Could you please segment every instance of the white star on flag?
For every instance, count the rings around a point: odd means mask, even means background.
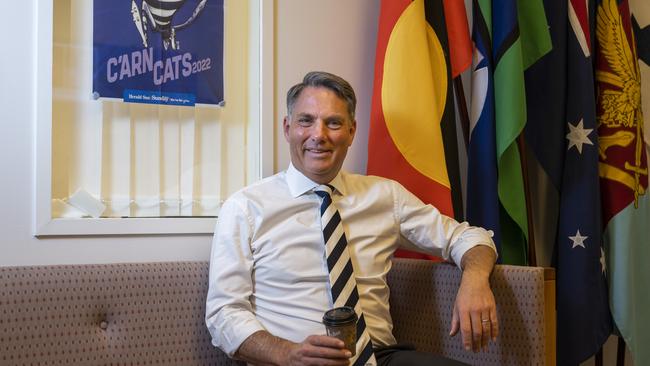
[[[583,144],[593,145],[593,143],[588,136],[594,129],[584,129],[583,124],[583,119],[581,119],[576,126],[572,125],[571,123],[567,123],[569,127],[570,131],[566,136],[569,142],[567,149],[568,150],[573,146],[575,146],[579,153],[582,154],[582,148]]]
[[[584,241],[589,237],[587,236],[583,236],[581,235],[579,230],[577,230],[577,232],[575,236],[569,236],[569,237],[572,241],[572,249],[578,246],[585,248]]]
[[[605,254],[603,249],[602,247],[600,248],[601,254],[600,259],[601,269],[603,274],[605,273],[606,269]]]

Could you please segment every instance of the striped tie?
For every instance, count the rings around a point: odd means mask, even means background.
[[[336,207],[332,204],[331,195],[333,187],[329,185],[321,185],[313,191],[322,198],[321,209],[321,221],[326,249],[331,291],[334,307],[348,306],[354,308],[358,317],[357,332],[356,355],[350,360],[352,366],[377,365],[373,352],[372,343],[365,325],[365,319],[361,307],[352,264],[348,250],[347,243],[340,215]]]

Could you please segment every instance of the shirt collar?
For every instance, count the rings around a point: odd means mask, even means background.
[[[286,180],[291,194],[294,198],[312,190],[320,185],[307,177],[295,168],[292,163],[290,163],[286,173]],[[332,181],[331,180],[328,184],[334,187],[340,194],[345,195],[345,187],[341,171],[340,171]]]

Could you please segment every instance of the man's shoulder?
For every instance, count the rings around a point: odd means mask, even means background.
[[[346,172],[342,172],[342,178],[345,180],[346,184],[357,186],[377,186],[375,185],[390,187],[390,186],[399,185],[399,183],[391,179],[383,177],[372,175],[368,175]]]
[[[240,190],[244,192],[249,191],[263,190],[276,188],[283,187],[287,187],[286,180],[286,171],[281,171],[275,174],[261,179],[248,185]]]
[[[268,177],[263,178],[260,180],[252,183],[240,189],[231,195],[227,200],[234,201],[240,201],[238,202],[254,200],[252,201],[262,200],[266,197],[273,196],[277,196],[284,193],[288,194],[288,188],[286,183],[285,172],[283,171]]]
[[[351,173],[344,173],[342,177],[345,182],[346,187],[352,192],[356,193],[377,194],[393,194],[402,189],[402,186],[397,181],[384,177]]]

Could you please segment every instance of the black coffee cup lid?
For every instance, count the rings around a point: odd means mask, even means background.
[[[323,323],[327,326],[339,326],[346,325],[350,323],[356,323],[357,319],[357,315],[352,307],[345,306],[331,309],[326,312],[323,317]]]

